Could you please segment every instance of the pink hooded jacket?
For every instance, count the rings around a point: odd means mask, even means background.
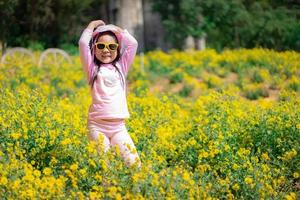
[[[122,75],[121,77],[119,73],[111,63],[105,64],[101,64],[100,70],[97,74],[97,78],[92,88],[91,89],[92,103],[89,108],[88,119],[90,121],[94,121],[98,119],[109,119],[118,118],[122,119],[130,117],[128,110],[126,96],[126,84],[123,86],[121,78],[123,79],[125,84],[128,71],[137,51],[138,43],[134,37],[130,35],[128,31],[125,29],[120,33],[111,25],[104,25],[98,27],[94,32],[90,29],[86,28],[83,32],[78,43],[79,43],[79,49],[81,62],[87,77],[88,82],[90,82],[94,73],[96,73],[97,67],[94,61],[94,44],[90,49],[90,40],[95,38],[97,34],[109,30],[115,33],[118,40],[120,53],[120,59],[115,63]]]

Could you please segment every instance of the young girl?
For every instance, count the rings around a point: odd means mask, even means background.
[[[89,108],[87,127],[89,131],[88,136],[89,141],[95,141],[98,145],[98,140],[99,136],[103,137],[104,152],[107,152],[111,146],[118,145],[122,156],[127,166],[136,163],[140,168],[141,162],[134,144],[129,134],[125,125],[125,118],[129,118],[126,96],[126,79],[129,67],[132,63],[135,56],[138,44],[135,38],[129,34],[127,30],[111,24],[107,25],[101,20],[90,21],[88,26],[84,30],[79,41],[79,45],[80,57],[83,68],[86,73],[89,84],[91,88],[92,103]]]

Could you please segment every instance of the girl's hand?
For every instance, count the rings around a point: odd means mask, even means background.
[[[91,21],[88,26],[87,28],[92,30],[93,32],[94,30],[94,29],[98,27],[99,26],[105,25],[105,23],[101,20],[93,20],[95,21]]]

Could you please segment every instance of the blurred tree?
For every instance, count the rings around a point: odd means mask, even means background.
[[[80,25],[87,22],[90,15],[86,15],[86,13],[95,12],[100,14],[98,8],[99,10],[101,4],[105,0],[84,0],[86,1],[78,0],[18,0],[5,0],[0,3],[1,10],[4,10],[3,19],[1,16],[1,30],[5,30],[6,37],[1,35],[1,41],[6,41],[11,46],[27,46],[33,41],[42,43],[46,47],[54,47],[58,46],[62,43],[69,43],[73,42],[76,46],[80,29]],[[99,7],[92,6],[96,1]]]
[[[204,36],[205,33],[210,26],[210,23],[203,17],[202,12],[201,2],[198,0],[153,0],[153,10],[159,12],[161,16],[163,25],[166,27],[167,35],[168,39],[173,43],[176,48],[181,49],[183,48],[184,41],[188,36],[192,36],[194,39],[198,39]]]
[[[294,37],[294,43],[289,42],[291,37],[295,36],[295,32],[297,32],[297,27],[299,27],[299,7],[295,6],[291,6],[291,2],[279,4],[272,1],[250,1],[232,0],[228,1],[220,0],[213,1],[215,2],[205,1],[202,5],[204,10],[203,15],[208,16],[210,20],[214,23],[216,28],[208,33],[208,42],[213,46],[219,48],[230,47],[228,48],[240,47],[251,48],[260,46],[267,48],[274,48],[279,50],[292,49],[299,50],[299,37]]]
[[[190,36],[196,40],[206,35],[207,45],[217,49],[243,47],[250,48],[259,46],[269,48],[274,48],[280,50],[291,49],[300,50],[300,4],[299,0],[259,0],[255,1],[247,0],[151,0],[153,4],[153,9],[160,13],[163,25],[166,27],[168,40],[169,38],[177,49],[182,49],[186,38]],[[0,41],[3,50],[6,45],[13,46],[30,46],[57,47],[72,43],[76,45],[83,23],[84,27],[92,17],[95,19],[101,17],[101,5],[108,2],[107,0],[0,0]]]
[[[15,9],[18,4],[18,0],[0,0],[0,11],[1,9],[0,16],[0,30],[1,28],[0,35],[1,51],[2,53],[5,52],[7,42],[6,42],[9,36],[10,31],[9,30],[15,27],[15,23],[11,23],[15,21],[17,21],[13,18],[13,14],[15,11]]]
[[[249,48],[257,47],[274,48],[278,50],[293,49],[300,50],[300,41],[299,30],[300,24],[299,20],[300,14],[300,3],[296,0],[260,0],[256,1],[244,0],[158,0],[152,0],[153,4],[153,10],[159,12],[162,18],[163,25],[167,28],[168,38],[175,43],[175,47],[180,48],[185,38],[190,35],[196,38],[206,34],[206,38],[209,46],[217,49],[242,47]]]

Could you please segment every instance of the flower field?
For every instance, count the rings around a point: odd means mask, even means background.
[[[142,162],[142,168],[126,167],[117,148],[112,148],[107,155],[97,154],[95,143],[88,143],[86,126],[88,110],[91,100],[89,88],[78,56],[72,57],[72,64],[66,63],[59,66],[39,66],[18,60],[14,64],[0,66],[0,140],[0,199],[288,199],[300,199],[300,53],[290,51],[280,52],[264,49],[251,49],[227,50],[219,53],[211,49],[203,51],[171,52],[167,54],[159,51],[150,52],[142,56],[137,56],[128,74],[128,104],[131,117],[126,120],[126,126],[136,146]]]

